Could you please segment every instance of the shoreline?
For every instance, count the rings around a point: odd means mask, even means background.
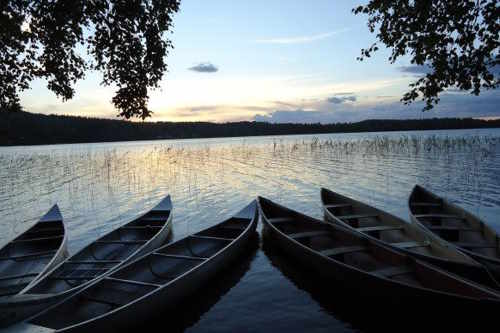
[[[26,112],[0,113],[0,147],[13,147],[70,144],[79,144],[175,140],[230,138],[278,136],[336,134],[363,133],[387,133],[401,131],[458,130],[471,129],[500,128],[500,119],[486,120],[471,118],[440,118],[418,119],[373,119],[352,123],[310,124],[250,122],[212,123],[206,122],[178,123],[170,122],[142,123],[118,120],[35,114]]]

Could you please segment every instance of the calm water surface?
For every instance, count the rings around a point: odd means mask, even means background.
[[[476,130],[343,134],[324,135],[154,141],[0,148],[0,244],[26,229],[55,203],[59,204],[69,230],[70,252],[74,252],[89,242],[151,207],[169,192],[174,204],[174,240],[210,226],[229,216],[257,196],[261,195],[321,219],[319,188],[324,186],[389,211],[408,220],[406,201],[413,185],[417,183],[425,186],[478,215],[495,228],[500,231],[500,129]],[[326,296],[307,273],[298,269],[266,242],[257,238],[248,255],[204,289],[203,294],[189,301],[197,306],[188,306],[178,318],[178,329],[192,332],[219,331],[265,331],[269,330],[295,332],[333,331],[337,332],[370,331],[369,325]]]

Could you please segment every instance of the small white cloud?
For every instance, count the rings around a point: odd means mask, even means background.
[[[262,39],[256,40],[257,43],[274,44],[299,44],[312,42],[329,38],[333,36],[351,30],[348,28],[338,30],[319,34],[314,35],[304,36],[284,37],[280,38],[276,38]]]

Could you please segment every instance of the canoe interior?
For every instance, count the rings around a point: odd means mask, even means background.
[[[360,232],[397,248],[402,249],[423,256],[435,258],[440,258],[473,264],[474,262],[456,250],[450,249],[437,242],[431,240],[424,231],[404,221],[397,217],[360,202],[326,189],[322,189],[321,195],[326,218],[332,221],[332,217],[338,219],[334,222],[340,222]]]
[[[170,210],[164,211],[151,211],[137,219],[112,231],[86,247],[60,265],[48,275],[44,279],[27,291],[30,294],[43,294],[60,293],[69,290],[104,274],[128,258],[151,239],[156,236],[169,220]]]
[[[444,273],[440,270],[400,253],[391,250],[343,228],[327,224],[283,207],[263,198],[259,199],[263,219],[268,226],[276,229],[278,237],[284,237],[290,241],[298,242],[305,251],[313,252],[319,256],[327,256],[331,261],[332,265],[348,267],[366,273],[371,274],[375,277],[386,279],[412,287],[429,289],[441,292],[472,297],[495,297],[495,294],[477,287]]]
[[[439,237],[459,247],[480,255],[500,260],[500,250],[498,237],[495,231],[486,225],[476,217],[462,209],[454,205],[448,203],[432,193],[417,185],[412,192],[409,199],[409,204],[410,212],[416,220],[430,231]]]
[[[87,321],[120,308],[167,285],[178,278],[209,260],[230,244],[244,232],[255,218],[238,218],[234,217],[222,223],[189,236],[183,239],[164,246],[119,269],[115,272],[85,289],[73,297],[58,305],[49,311],[31,320],[30,323],[54,329],[59,329]]]
[[[9,243],[5,247],[0,250],[0,297],[4,296],[15,295],[29,284],[38,274],[42,272],[59,250],[63,242],[65,235],[65,229],[62,220],[50,220],[39,222]]]

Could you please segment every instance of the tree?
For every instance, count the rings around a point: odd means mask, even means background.
[[[422,1],[412,0],[372,0],[367,4],[353,9],[354,14],[368,14],[368,27],[372,33],[378,30],[376,38],[392,51],[389,61],[393,64],[400,56],[409,55],[413,64],[427,67],[429,71],[410,85],[410,89],[401,99],[407,105],[420,97],[427,103],[423,110],[429,110],[439,102],[439,94],[449,88],[457,88],[479,96],[482,89],[494,89],[499,87],[500,64],[499,51],[499,21],[500,9],[498,0],[465,0],[461,1],[431,0]],[[375,42],[369,48],[361,50],[359,61],[369,57],[379,48]]]
[[[172,15],[179,10],[180,0],[0,0],[0,109],[10,109],[14,105],[19,105],[19,92],[28,88],[31,81],[37,78],[47,79],[49,89],[64,100],[71,99],[75,93],[73,86],[77,81],[83,78],[88,70],[100,71],[103,75],[102,84],[106,86],[113,84],[118,87],[112,102],[123,118],[140,117],[144,119],[152,114],[147,107],[148,89],[157,88],[162,77],[167,68],[165,58],[172,45],[166,34],[172,26]]]

